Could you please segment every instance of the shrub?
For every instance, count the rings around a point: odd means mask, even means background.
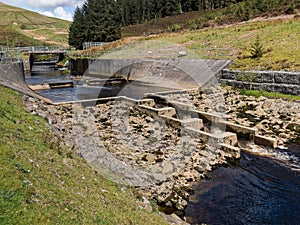
[[[295,7],[292,3],[285,12],[287,14],[291,14],[295,13]]]
[[[255,41],[252,45],[250,50],[251,56],[251,58],[261,58],[263,55],[263,47],[260,41],[260,40],[259,36],[257,36]]]
[[[171,28],[172,33],[173,32],[176,32],[181,29],[181,25],[177,24],[173,24]]]

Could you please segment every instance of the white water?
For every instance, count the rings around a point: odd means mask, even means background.
[[[244,151],[257,155],[270,158],[274,160],[280,164],[288,168],[293,171],[297,171],[300,172],[300,158],[293,154],[294,153],[284,151],[288,149],[284,147],[280,147],[276,149],[265,147],[259,146],[254,144],[250,144],[247,148],[243,149]]]

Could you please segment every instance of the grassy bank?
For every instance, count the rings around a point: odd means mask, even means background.
[[[139,207],[131,190],[122,191],[120,186],[99,176],[84,160],[74,154],[51,135],[45,125],[46,121],[39,116],[30,114],[23,110],[23,102],[19,94],[0,86],[0,202],[0,224],[165,224],[164,220],[154,213],[149,213]]]

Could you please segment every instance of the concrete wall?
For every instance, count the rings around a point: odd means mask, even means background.
[[[171,88],[189,88],[201,86],[207,84],[216,78],[216,74],[229,65],[231,61],[225,60],[213,60],[209,59],[205,60],[201,59],[191,59],[187,60],[183,59],[176,59],[172,60],[168,59],[162,59],[158,60],[150,59],[71,59],[70,62],[71,73],[75,75],[96,76],[103,76],[108,78],[113,76],[116,77],[121,77],[132,80],[139,80],[145,82],[154,83]]]
[[[261,90],[273,92],[277,92],[287,94],[300,95],[300,72],[271,71],[249,71],[245,72],[241,71],[231,71],[226,69],[221,72],[219,79],[221,83],[224,84],[243,89],[250,89],[250,85],[255,90]]]
[[[0,85],[7,87],[22,93],[26,95],[36,97],[40,99],[44,100],[49,103],[49,100],[45,99],[42,97],[36,94],[30,89],[25,81],[25,77],[24,70],[23,62],[18,62],[14,63],[0,64]]]

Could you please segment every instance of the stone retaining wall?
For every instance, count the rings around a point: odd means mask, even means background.
[[[271,71],[245,71],[247,72],[239,71],[233,71],[225,69],[221,73],[219,78],[221,83],[232,86],[237,88],[246,89],[262,90],[272,92],[277,92],[287,94],[300,95],[300,72]]]

